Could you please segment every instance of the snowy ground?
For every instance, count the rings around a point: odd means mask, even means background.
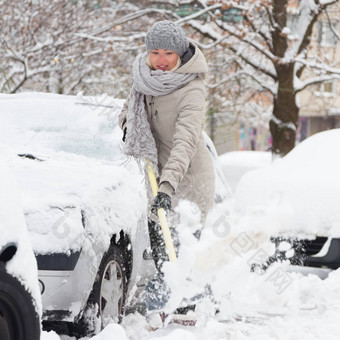
[[[333,223],[331,231],[335,231],[339,217],[334,203],[339,202],[340,196],[340,184],[335,176],[340,170],[340,161],[334,157],[330,144],[339,145],[340,131],[335,130],[327,135],[315,136],[306,148],[306,152],[301,148],[283,162],[270,162],[270,156],[262,153],[238,153],[220,156],[226,173],[235,173],[233,187],[235,194],[235,199],[216,209],[211,215],[206,228],[199,243],[191,236],[190,225],[195,223],[197,216],[184,204],[179,211],[187,223],[179,227],[182,246],[177,267],[169,265],[165,270],[168,283],[174,295],[169,304],[174,306],[187,293],[202,289],[206,283],[210,284],[214,298],[203,299],[196,307],[197,325],[192,327],[169,324],[153,330],[151,326],[159,326],[155,319],[146,318],[137,313],[126,316],[121,325],[111,324],[91,340],[179,340],[256,339],[263,340],[272,339],[285,340],[338,339],[338,321],[340,310],[340,295],[338,291],[340,279],[340,270],[334,271],[324,280],[315,275],[304,276],[299,273],[288,271],[289,267],[287,263],[276,263],[266,273],[250,272],[250,265],[259,254],[269,254],[273,250],[267,239],[271,232],[270,226],[278,223],[286,213],[290,216],[286,221],[299,223],[303,214],[307,217],[315,207],[315,199],[310,191],[295,186],[297,168],[301,170],[311,160],[318,164],[305,168],[305,177],[312,188],[322,195],[324,207],[328,204],[328,223]],[[265,175],[270,184],[262,195],[254,195],[254,191]],[[275,182],[275,175],[280,169],[286,174],[285,187],[276,188],[274,183],[279,182],[284,176]],[[267,198],[277,194],[276,190],[281,193],[281,199],[268,206]],[[59,340],[57,335],[44,332],[42,340]],[[323,175],[329,161],[329,157],[332,161],[332,171],[328,172],[327,182]],[[300,201],[293,198],[299,194],[306,205],[301,211]],[[325,158],[320,164],[317,151]],[[241,201],[246,202],[244,210],[239,208]],[[323,230],[315,221],[314,230]],[[314,150],[313,158],[307,153],[308,149]],[[61,336],[61,340],[75,340],[66,336]],[[245,185],[250,196],[244,193]],[[319,215],[323,217],[323,212],[319,210]],[[253,173],[247,171],[257,168]],[[301,177],[296,180],[301,184]],[[220,313],[215,314],[217,307]],[[246,158],[250,158],[247,166]],[[188,283],[187,276],[192,279]],[[211,300],[217,301],[216,305]]]

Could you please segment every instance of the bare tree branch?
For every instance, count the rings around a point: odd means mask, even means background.
[[[93,36],[101,34],[109,31],[118,25],[121,25],[130,21],[135,20],[141,17],[148,15],[157,13],[158,14],[165,14],[172,15],[172,12],[167,10],[152,8],[148,8],[146,9],[134,12],[124,16],[121,18],[111,23],[99,28],[95,29],[90,33],[89,34]]]
[[[327,81],[340,80],[340,73],[338,74],[334,74],[321,76],[313,78],[309,78],[308,80],[303,82],[299,82],[299,85],[296,85],[295,88],[295,92],[298,93],[312,85],[314,85],[323,83]]]
[[[338,68],[332,67],[326,64],[321,62],[317,62],[313,61],[313,62],[307,60],[299,57],[295,58],[295,60],[296,62],[304,65],[309,67],[310,68],[321,70],[328,73],[337,74],[337,75],[340,74],[340,68]]]
[[[340,36],[339,34],[335,29],[333,23],[332,23],[329,15],[327,9],[325,9],[325,14],[326,14],[329,25],[329,26],[331,30],[338,40],[340,40]]]
[[[260,79],[253,74],[248,72],[244,70],[242,70],[235,73],[234,73],[215,84],[208,84],[207,87],[211,89],[214,89],[219,87],[223,84],[229,82],[234,79],[237,78],[241,78],[243,75],[252,79],[257,83],[261,85],[261,87],[267,90],[272,94],[275,95],[277,91],[276,90],[273,86],[267,85],[265,85],[262,79]]]

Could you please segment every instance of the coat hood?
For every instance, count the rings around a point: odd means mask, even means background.
[[[190,45],[189,49],[194,52],[193,53],[193,54],[189,60],[182,65],[176,70],[173,72],[180,73],[198,73],[200,78],[205,78],[206,75],[208,71],[208,68],[206,60],[202,52],[201,51],[194,42],[190,41]],[[185,54],[183,57],[185,58]]]

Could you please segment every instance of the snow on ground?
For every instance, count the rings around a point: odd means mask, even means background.
[[[193,327],[170,324],[154,329],[159,323],[156,317],[145,317],[137,313],[127,315],[120,325],[111,324],[90,340],[175,340],[182,339],[211,340],[230,339],[234,340],[255,339],[299,340],[338,339],[338,318],[340,311],[340,297],[339,290],[340,270],[333,271],[324,281],[314,275],[303,276],[299,273],[288,271],[288,263],[276,263],[266,272],[250,272],[250,265],[260,256],[265,256],[273,252],[273,246],[268,241],[268,236],[277,231],[284,231],[304,233],[320,231],[337,234],[340,219],[337,204],[340,200],[340,185],[338,175],[340,170],[337,146],[340,142],[340,130],[334,130],[316,135],[302,143],[284,159],[271,162],[268,154],[246,153],[220,156],[222,163],[235,193],[234,198],[216,206],[210,215],[199,242],[191,235],[199,217],[186,201],[178,208],[183,220],[178,227],[181,246],[178,263],[165,265],[165,277],[173,293],[167,307],[170,311],[183,298],[210,287],[210,295],[196,304],[197,325]],[[89,143],[94,155],[96,148],[96,132],[100,127],[105,133],[105,125],[112,121],[103,114],[94,123],[89,113],[79,122],[81,129],[72,130],[73,125],[64,114],[56,96],[50,101],[46,99],[45,108],[48,112],[60,112],[59,118],[55,114],[47,117],[45,126],[35,125],[35,117],[16,116],[11,118],[13,129],[18,129],[18,121],[23,118],[30,129],[23,129],[21,141],[12,140],[13,145],[29,145],[41,150],[40,145],[50,143],[49,148],[55,151],[81,151],[83,143]],[[41,340],[75,340],[66,336],[59,336],[53,332],[43,332]],[[119,143],[120,132],[111,130],[103,139]],[[67,144],[69,134],[79,133],[79,142],[76,146]],[[59,133],[48,128],[49,119],[57,119],[60,126]],[[4,131],[0,141],[11,139],[11,131]],[[2,105],[20,105],[20,95],[16,104],[6,102],[6,96],[2,96]],[[78,106],[87,105],[84,98]],[[26,99],[39,94],[26,94]]]

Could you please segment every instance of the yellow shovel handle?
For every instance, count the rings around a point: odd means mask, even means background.
[[[166,214],[163,208],[158,208],[157,213],[159,218],[160,224],[164,239],[166,248],[169,258],[170,261],[175,263],[177,260],[177,258],[172,239],[170,231],[167,220]],[[154,170],[151,165],[148,161],[146,161],[146,165],[150,184],[154,197],[156,197],[158,192],[158,186]]]

